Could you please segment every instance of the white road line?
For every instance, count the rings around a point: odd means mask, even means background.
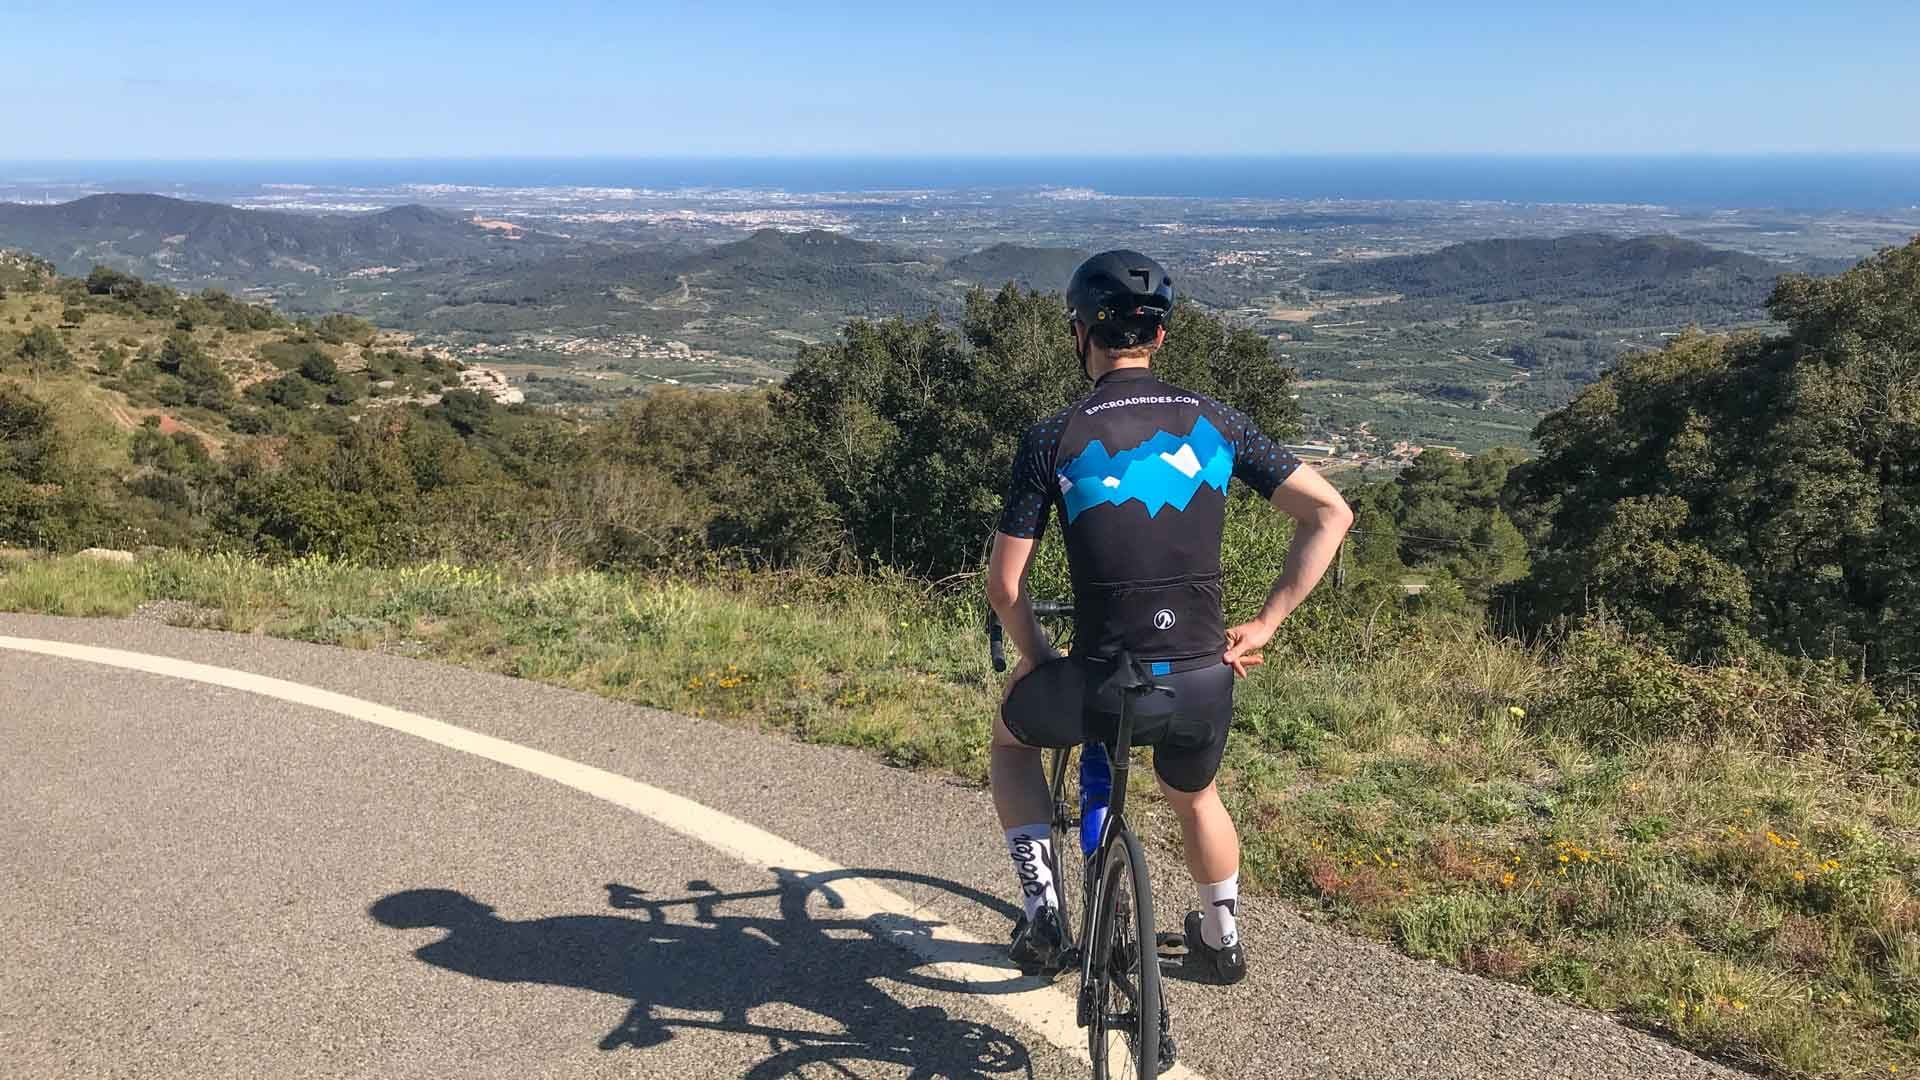
[[[39,654],[235,689],[325,711],[383,727],[551,780],[640,814],[680,834],[756,867],[780,866],[804,873],[833,873],[845,869],[819,855],[746,822],[660,788],[549,753],[369,701],[276,678],[161,656],[56,641],[0,636],[0,649]],[[1075,1024],[1072,999],[1034,979],[1029,988],[979,995],[1024,1026],[1083,1061],[1089,1061],[1084,1031]],[[931,935],[898,935],[895,940],[921,957],[933,974],[960,983],[1006,987],[1011,977],[1009,969],[988,963],[953,959],[957,955],[989,955],[992,946],[952,926],[932,920]],[[870,881],[845,877],[832,885],[845,902],[844,916],[864,919],[885,915],[922,919],[928,909]],[[1162,1075],[1175,1080],[1205,1080],[1182,1064]]]

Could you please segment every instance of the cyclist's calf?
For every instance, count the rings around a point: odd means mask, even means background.
[[[1197,883],[1223,882],[1237,874],[1239,859],[1239,839],[1233,822],[1220,798],[1216,785],[1212,783],[1196,792],[1183,791],[1160,780],[1160,790],[1180,822],[1186,863],[1193,878]]]

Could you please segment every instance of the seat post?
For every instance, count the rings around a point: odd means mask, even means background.
[[[1131,743],[1133,723],[1132,708],[1135,693],[1130,689],[1122,691],[1120,717],[1115,733],[1114,745],[1109,748],[1109,758],[1112,781],[1109,797],[1108,815],[1110,819],[1122,817],[1129,785],[1128,781],[1131,764]]]

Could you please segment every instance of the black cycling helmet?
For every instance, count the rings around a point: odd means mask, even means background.
[[[1170,314],[1175,300],[1171,276],[1156,260],[1134,251],[1121,249],[1098,253],[1081,264],[1072,275],[1066,293],[1072,319],[1088,328],[1088,343],[1096,341],[1108,349],[1130,348],[1151,342]],[[1077,349],[1085,372],[1090,350],[1083,344]]]

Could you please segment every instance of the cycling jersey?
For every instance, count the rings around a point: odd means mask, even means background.
[[[1076,609],[1075,656],[1109,656],[1125,648],[1163,674],[1218,662],[1226,644],[1219,561],[1229,477],[1237,477],[1268,499],[1301,462],[1263,434],[1243,414],[1209,398],[1160,381],[1146,368],[1121,368],[1105,374],[1083,400],[1030,428],[1020,445],[998,530],[1014,537],[1039,538],[1052,505],[1060,506]]]

